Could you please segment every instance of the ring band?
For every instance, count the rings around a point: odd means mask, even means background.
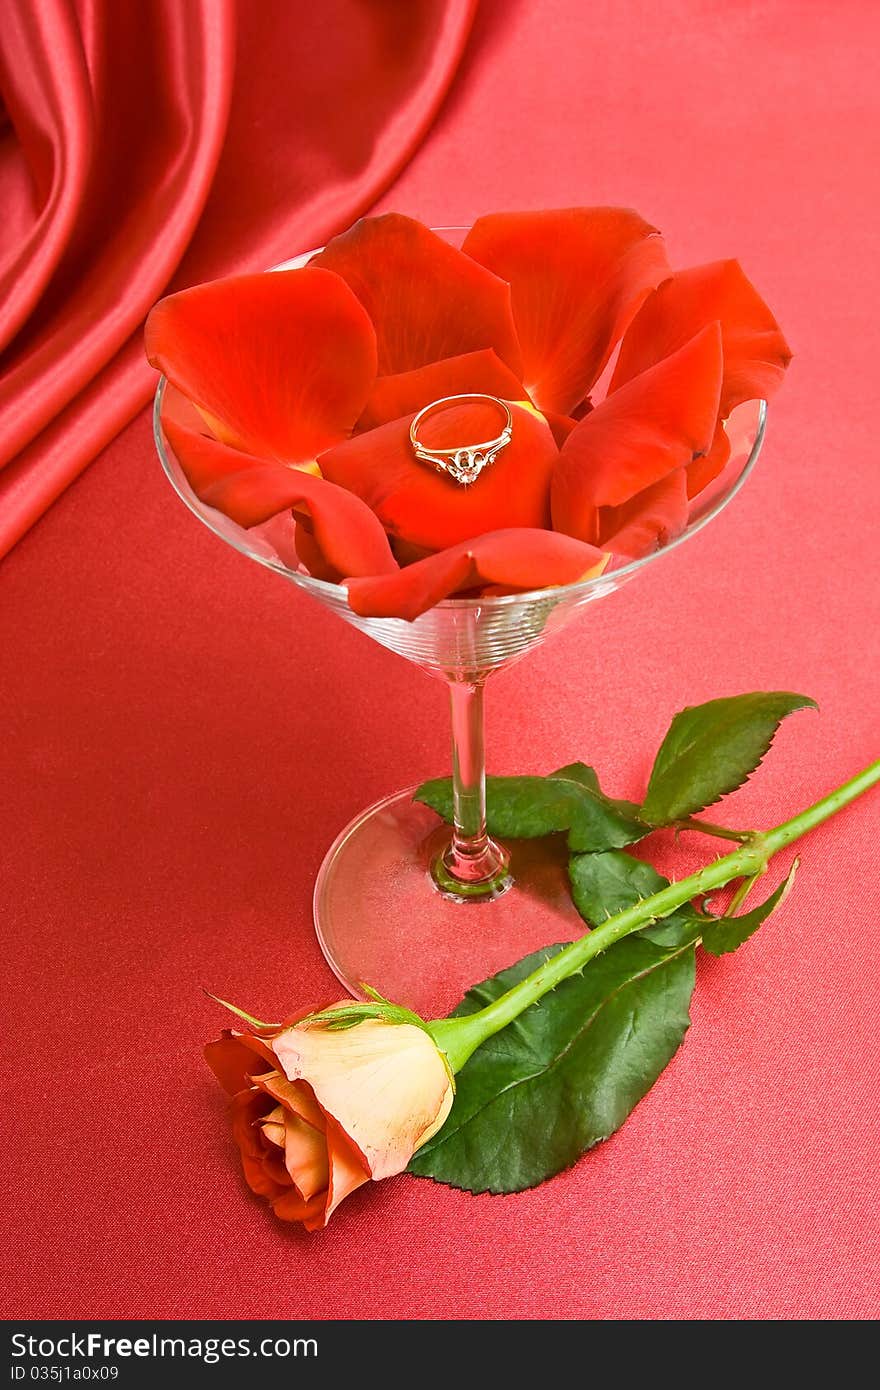
[[[500,452],[512,441],[513,419],[509,406],[503,401],[488,394],[476,393],[445,397],[431,403],[418,412],[411,423],[409,431],[410,442],[416,457],[430,464],[439,471],[445,472],[457,482],[464,485],[474,482],[485,467],[492,463]],[[504,417],[504,426],[497,436],[489,440],[447,448],[431,448],[419,440],[418,430],[425,420],[435,412],[450,405],[461,403],[488,403],[496,407]]]

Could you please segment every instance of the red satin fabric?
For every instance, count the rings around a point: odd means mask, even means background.
[[[148,398],[155,377],[143,358],[140,329],[146,311],[167,289],[265,265],[320,243],[366,209],[416,148],[442,100],[467,38],[477,0],[325,0],[269,0],[238,6],[231,0],[148,0],[5,0],[0,42],[0,90],[9,122],[0,128],[0,554],[4,554]]]
[[[3,1318],[635,1319],[686,1320],[872,1319],[880,1315],[877,1126],[880,794],[864,798],[804,841],[796,888],[774,919],[734,956],[700,960],[692,1029],[668,1070],[618,1133],[552,1182],[515,1197],[478,1197],[405,1176],[354,1193],[319,1237],[281,1225],[244,1186],[220,1090],[200,1056],[225,1019],[203,986],[267,1018],[332,998],[336,987],[313,934],[311,903],[317,867],[340,828],[377,798],[450,768],[443,688],[200,527],[167,486],[143,411],[5,560],[0,585],[0,961],[8,1004],[0,1037],[6,1202]],[[669,717],[684,705],[755,688],[804,691],[822,708],[786,721],[764,766],[714,819],[761,827],[791,814],[877,756],[880,699],[876,383],[880,344],[876,153],[880,92],[869,56],[880,45],[880,9],[861,0],[751,4],[642,0],[591,7],[581,0],[482,0],[466,60],[431,135],[378,208],[465,224],[490,208],[634,204],[665,232],[683,266],[737,255],[771,300],[795,352],[756,472],[723,516],[490,684],[488,750],[493,773],[540,772],[585,757],[617,796],[640,796]],[[697,867],[707,850],[665,840],[657,863],[667,874]],[[270,192],[288,157],[279,136],[250,182]],[[231,241],[242,205],[223,184]],[[217,266],[224,235],[211,212]]]

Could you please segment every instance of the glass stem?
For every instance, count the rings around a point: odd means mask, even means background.
[[[507,852],[489,837],[486,826],[486,801],[483,703],[485,677],[449,681],[451,710],[453,770],[453,829],[451,841],[434,865],[434,877],[440,888],[454,896],[475,897],[495,896],[510,886]]]

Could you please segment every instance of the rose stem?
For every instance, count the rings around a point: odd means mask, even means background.
[[[749,842],[683,880],[671,884],[628,909],[619,912],[541,964],[535,971],[492,1003],[473,1014],[459,1018],[435,1020],[428,1025],[433,1038],[446,1055],[454,1072],[460,1070],[476,1048],[568,977],[580,971],[588,961],[625,936],[664,917],[695,898],[739,878],[751,878],[763,872],[772,856],[829,818],[880,781],[880,759],[865,770],[789,820],[764,833],[758,833]]]
[[[694,817],[688,817],[673,823],[672,828],[676,830],[692,830],[699,831],[705,834],[742,843],[748,840],[754,832],[746,831],[739,831],[706,822]]]

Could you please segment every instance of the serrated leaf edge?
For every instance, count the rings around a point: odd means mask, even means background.
[[[662,969],[689,951],[695,953],[697,940],[664,952],[663,959],[630,978],[610,994],[605,996],[597,1008],[550,1065],[526,1077],[519,1078],[497,1092],[469,1116],[464,1125],[444,1137],[442,1128],[421,1152],[426,1156],[437,1151],[454,1135],[458,1134],[498,1099],[516,1088],[550,1072],[568,1053],[580,1037],[592,1026],[603,1009],[626,988],[637,983],[653,971]],[[585,1154],[612,1136],[618,1130],[613,1130],[596,1138],[571,1161],[549,1172],[535,1182],[514,1188],[501,1188],[489,1186],[482,1188],[473,1188],[445,1179],[407,1169],[411,1176],[429,1180],[475,1196],[488,1194],[494,1196],[511,1195],[536,1188],[560,1174],[573,1168]],[[689,1012],[682,1038],[669,1060],[677,1054],[692,1023]],[[624,1119],[623,1124],[645,1097],[643,1095]],[[661,946],[655,946],[656,950],[664,950]],[[418,1152],[414,1157],[416,1162],[419,1156]],[[552,994],[544,997],[552,998]]]
[[[784,720],[800,710],[810,708],[818,710],[818,703],[810,697],[797,695],[798,703],[787,710],[776,720],[767,748],[741,780],[712,799],[692,808],[688,815],[698,814],[742,788],[762,765]],[[650,797],[651,785],[657,760],[677,718],[704,706],[693,705],[676,712],[658,750],[649,778],[648,786],[644,800],[638,810],[639,814],[650,829],[660,829],[674,823],[677,818],[652,820],[646,809]],[[677,752],[676,757],[680,757],[693,750],[698,740],[693,740]],[[749,692],[755,694],[780,695],[790,692]],[[740,697],[717,697],[734,700]],[[708,701],[703,704],[711,704],[715,701]]]

